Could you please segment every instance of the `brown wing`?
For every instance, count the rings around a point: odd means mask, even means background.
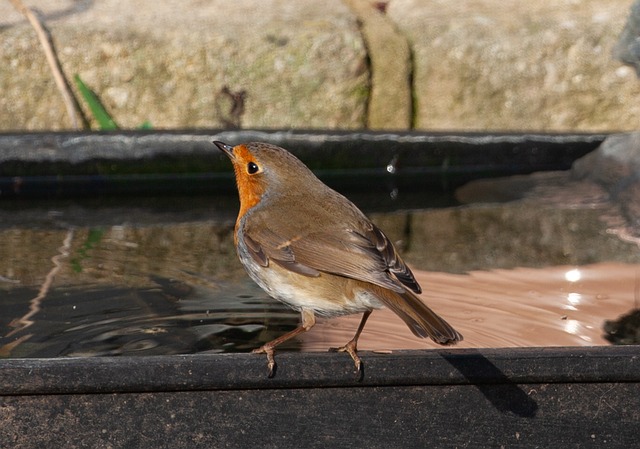
[[[267,267],[270,259],[282,267],[294,272],[307,276],[315,277],[319,275],[319,271],[296,262],[294,255],[290,248],[284,247],[276,251],[269,250],[269,245],[265,246],[271,255],[270,257],[264,250],[262,245],[256,241],[246,232],[243,237],[250,255],[259,265]],[[274,235],[270,241],[273,241]]]
[[[247,230],[244,235],[248,242],[247,246],[253,258],[266,264],[270,260],[285,268],[297,273],[309,276],[317,276],[321,271],[373,283],[400,293],[404,292],[406,287],[417,293],[422,291],[411,271],[402,260],[392,244],[383,232],[370,222],[365,222],[359,231],[346,228],[338,229],[316,230],[307,233],[303,232],[291,233],[292,237],[287,239],[279,235],[271,229],[262,226]]]
[[[384,233],[378,228],[372,224],[369,232],[370,238],[375,244],[378,251],[382,256],[389,271],[405,286],[409,288],[416,293],[421,293],[421,288],[411,271],[400,257],[392,243]]]

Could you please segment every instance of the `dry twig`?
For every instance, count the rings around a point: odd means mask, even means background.
[[[74,129],[81,129],[82,115],[81,110],[75,97],[72,92],[68,82],[64,75],[61,66],[54,49],[52,39],[50,34],[42,22],[32,10],[24,5],[21,0],[9,0],[18,11],[26,17],[34,29],[46,55],[47,61],[52,71],[57,86],[63,98],[67,112],[71,120]]]

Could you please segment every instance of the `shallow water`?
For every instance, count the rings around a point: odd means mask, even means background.
[[[271,299],[248,280],[236,257],[231,238],[236,204],[227,197],[165,198],[131,198],[123,202],[79,203],[71,201],[48,203],[3,203],[0,212],[0,357],[37,357],[174,354],[178,353],[247,351],[298,325],[299,315]],[[603,338],[605,322],[637,308],[640,251],[625,225],[614,206],[590,187],[571,192],[556,179],[544,182],[548,190],[536,191],[542,202],[511,191],[508,201],[478,202],[464,206],[445,207],[451,200],[438,200],[438,207],[408,208],[385,212],[368,209],[372,218],[399,246],[424,289],[423,299],[465,335],[464,347],[599,345],[609,343]],[[385,310],[373,312],[360,341],[360,349],[381,351],[433,347],[432,343],[417,339],[393,313]],[[319,321],[317,327],[287,347],[305,350],[322,350],[343,344],[351,338],[360,317],[353,316]]]
[[[422,296],[426,303],[457,327],[466,337],[457,347],[575,346],[604,345],[610,344],[604,337],[603,324],[605,320],[612,320],[638,306],[637,289],[640,273],[640,265],[608,262],[581,266],[556,266],[544,268],[520,268],[508,270],[473,271],[465,275],[416,271],[416,276],[426,292]],[[360,349],[382,350],[433,348],[433,344],[413,336],[390,310],[381,310],[373,313],[360,340]],[[303,337],[303,349],[314,350],[344,344],[357,326],[360,317],[349,316],[319,323],[328,331],[311,333]]]

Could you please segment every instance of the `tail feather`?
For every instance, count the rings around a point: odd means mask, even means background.
[[[408,291],[400,294],[386,289],[380,289],[383,290],[379,296],[383,303],[401,318],[415,335],[422,338],[430,337],[434,342],[444,345],[452,344],[463,340],[463,336],[412,293]]]

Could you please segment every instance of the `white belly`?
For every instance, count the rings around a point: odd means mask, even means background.
[[[299,311],[304,310],[310,310],[321,316],[334,316],[365,312],[372,309],[377,309],[383,306],[380,300],[371,292],[356,285],[356,282],[346,278],[324,273],[317,277],[309,277],[285,269],[272,262],[266,268],[257,264],[240,244],[238,250],[240,259],[251,279],[255,282],[272,297]]]

